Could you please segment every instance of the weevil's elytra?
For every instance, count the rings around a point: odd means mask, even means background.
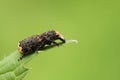
[[[58,31],[52,30],[49,31],[42,34],[34,35],[23,40],[18,43],[18,50],[21,55],[22,53],[22,57],[26,56],[25,55],[33,53],[39,50],[44,48],[46,44],[47,45],[51,45],[52,43],[57,45],[58,43],[55,42],[55,40],[59,40],[58,39],[62,41],[64,44],[65,42],[65,40],[62,34],[61,35]]]

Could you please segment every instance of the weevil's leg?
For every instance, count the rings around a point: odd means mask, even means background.
[[[45,46],[45,44],[42,44],[37,47],[35,52],[38,53],[38,51],[43,49]]]
[[[20,59],[19,57],[18,61],[22,60]]]
[[[18,61],[22,60],[23,56],[24,57],[23,53],[18,60]]]
[[[48,45],[51,45],[51,42],[48,42]]]
[[[24,57],[23,53],[20,58],[22,61],[23,56]]]
[[[22,60],[23,56],[22,57],[21,55],[20,60]]]
[[[55,45],[59,46],[59,44],[54,41],[52,43]]]
[[[65,43],[65,39],[59,38],[57,39],[61,40],[64,44]]]

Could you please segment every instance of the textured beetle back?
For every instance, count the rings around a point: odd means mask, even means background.
[[[54,30],[53,30],[46,32],[42,34],[36,35],[34,35],[23,40],[19,42],[18,46],[18,50],[22,55],[26,55],[27,54],[32,53],[41,49],[44,48],[45,45],[51,45],[51,43],[58,44],[54,41],[58,39],[59,39],[63,42],[65,42],[64,38],[63,40],[63,35],[61,38],[61,34]]]

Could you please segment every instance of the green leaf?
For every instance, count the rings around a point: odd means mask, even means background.
[[[17,51],[16,51],[12,53],[7,57],[6,57],[1,61],[0,62],[0,80],[22,80],[27,74],[29,70],[29,69],[24,67],[24,65],[30,61],[30,59],[31,61],[33,57],[37,55],[37,53],[35,54],[36,53],[32,54],[31,54],[27,56],[26,56],[21,60],[19,60],[21,56],[21,54]],[[55,47],[57,45],[52,45],[50,46],[46,46],[46,47],[42,49],[43,50],[39,52],[42,52],[51,48]],[[77,40],[67,40],[66,43],[77,43]],[[61,46],[63,43],[60,43]]]
[[[24,63],[25,64],[29,61],[30,61],[32,57],[36,55],[37,54],[34,54],[27,56],[22,60],[19,61],[20,56],[21,56],[19,52],[17,51],[14,52],[9,55],[9,56],[4,58],[0,63],[0,80],[22,80],[28,72],[29,69],[24,67]]]

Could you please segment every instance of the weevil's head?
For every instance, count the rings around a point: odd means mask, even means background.
[[[65,39],[63,35],[57,31],[55,31],[56,36],[58,36],[58,38],[62,40],[64,43],[65,41]]]

